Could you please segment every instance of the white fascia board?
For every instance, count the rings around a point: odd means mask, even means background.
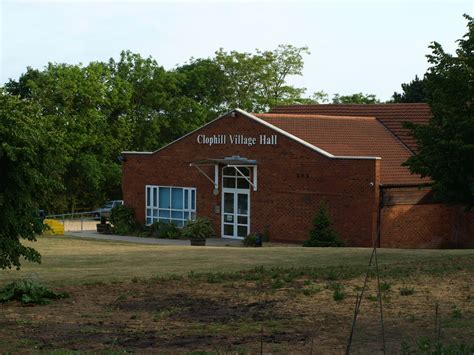
[[[346,159],[369,160],[380,160],[380,157],[362,156],[336,156],[320,148],[315,146],[300,138],[280,128],[275,126],[270,123],[251,114],[243,110],[237,108],[236,111],[258,122],[295,141],[329,158],[336,159]]]
[[[190,135],[191,135],[196,132],[217,121],[222,118],[226,117],[227,116],[237,110],[232,110],[203,125],[192,131],[188,133],[158,149],[152,152],[129,151],[123,151],[122,154],[139,154],[143,155],[143,154],[147,155],[154,154],[181,140]]]
[[[366,160],[380,160],[380,157],[362,156],[336,156],[320,148],[315,146],[300,138],[253,115],[241,109],[237,108],[231,111],[230,111],[186,134],[172,142],[152,152],[127,151],[123,151],[122,154],[126,154],[130,155],[134,154],[141,155],[151,155],[156,153],[181,140],[188,136],[189,136],[211,124],[227,116],[233,112],[237,112],[269,128],[309,148],[314,151],[318,152],[322,155],[332,159],[343,159]]]

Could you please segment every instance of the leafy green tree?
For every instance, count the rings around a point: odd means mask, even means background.
[[[43,231],[44,225],[38,215],[38,209],[47,209],[51,200],[62,190],[61,177],[66,165],[62,149],[62,136],[57,134],[55,127],[48,122],[41,113],[40,107],[31,101],[7,94],[0,88],[0,269],[15,267],[20,268],[20,258],[33,262],[41,262],[40,254],[32,248],[22,244],[21,239],[35,241],[35,235]]]
[[[304,242],[303,246],[308,247],[338,247],[345,246],[343,242],[339,237],[336,231],[332,227],[333,223],[329,215],[327,206],[325,202],[322,202],[316,215],[313,222],[313,227],[310,233],[309,239]]]
[[[336,94],[333,96],[332,103],[335,104],[373,104],[380,103],[380,101],[376,98],[377,97],[373,94],[354,93],[356,94],[348,95],[342,95]]]
[[[317,104],[321,104],[329,102],[329,95],[325,92],[321,90],[321,91],[314,92],[309,99],[311,102],[309,103]]]
[[[225,74],[217,63],[211,59],[197,59],[191,58],[190,62],[176,68],[175,71],[179,75],[179,83],[182,94],[198,103],[208,114],[208,119],[213,119],[218,115],[225,112],[227,108],[225,105],[225,99],[229,94],[229,83]]]
[[[290,45],[281,45],[273,51],[262,51],[256,50],[255,54],[234,51],[226,52],[222,49],[216,52],[215,61],[219,66],[226,77],[228,87],[224,101],[227,108],[239,107],[249,111],[263,111],[274,105],[299,103],[306,89],[293,87],[286,82],[289,76],[301,75],[304,66],[303,55],[309,53],[307,47],[298,48]]]
[[[402,90],[404,92],[400,93],[394,92],[391,100],[395,103],[419,103],[428,102],[429,93],[428,92],[427,84],[425,79],[419,79],[418,76],[415,76],[415,79],[408,83],[401,84]]]
[[[306,89],[293,87],[286,82],[289,76],[301,76],[304,67],[303,54],[310,54],[308,47],[295,47],[291,45],[279,45],[274,51],[262,51],[257,50],[257,55],[263,58],[263,64],[258,82],[257,93],[259,97],[258,104],[261,109],[267,109],[273,106],[283,104],[289,104],[298,103],[301,99]]]
[[[286,80],[288,76],[301,75],[303,64],[302,56],[309,51],[304,47],[280,46],[274,51],[257,51],[253,54],[235,52],[227,53],[221,50],[212,59],[192,59],[186,64],[167,71],[151,57],[145,58],[129,51],[123,51],[118,60],[110,59],[107,63],[93,62],[87,65],[49,64],[42,71],[30,68],[17,80],[12,80],[4,86],[7,93],[28,100],[38,106],[42,116],[56,131],[63,143],[63,156],[66,166],[60,179],[66,190],[51,201],[53,211],[73,211],[77,208],[90,208],[101,203],[107,198],[120,198],[120,165],[117,158],[122,150],[153,151],[207,122],[231,108],[240,107],[249,110],[264,110],[275,104],[305,102],[302,96],[304,90],[287,85]]]
[[[130,125],[119,112],[123,105],[123,101],[128,97],[127,88],[124,82],[116,85],[109,69],[104,63],[92,63],[85,67],[78,65],[50,64],[41,72],[30,69],[16,82],[10,81],[5,88],[12,94],[17,94],[37,104],[41,109],[41,113],[63,139],[64,156],[67,162],[66,170],[61,177],[66,191],[55,199],[54,210],[73,210],[77,207],[89,207],[101,203],[108,194],[120,187],[120,166],[116,158],[130,140]]]
[[[425,76],[427,87],[430,94],[429,102],[433,116],[428,125],[410,125],[418,143],[418,151],[405,163],[411,171],[433,179],[436,196],[444,202],[464,205],[468,210],[474,206],[474,110],[473,102],[474,92],[474,25],[472,17],[466,15],[468,31],[459,41],[455,56],[445,52],[439,43],[433,42],[430,46],[432,53],[427,56],[430,66]]]
[[[218,110],[217,95],[213,90],[220,91],[211,87],[207,91],[198,92],[212,80],[212,76],[206,78],[212,71],[217,78],[216,68],[204,62],[192,63],[188,66],[178,68],[172,71],[167,71],[152,58],[143,58],[138,54],[125,50],[117,63],[112,59],[108,62],[115,82],[122,82],[129,94],[129,99],[122,101],[121,115],[131,126],[131,141],[127,148],[129,150],[152,151],[172,141],[215,117],[211,112]]]

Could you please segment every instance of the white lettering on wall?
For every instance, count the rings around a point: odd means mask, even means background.
[[[197,136],[197,143],[200,144],[212,146],[215,145],[226,145],[224,144],[237,145],[254,146],[258,144],[261,145],[277,145],[277,135],[260,135],[257,137],[241,135],[242,134],[235,134],[229,135],[221,134],[207,135],[201,134]]]

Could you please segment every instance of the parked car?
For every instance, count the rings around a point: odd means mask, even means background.
[[[93,211],[94,215],[94,218],[98,220],[102,218],[102,217],[107,218],[109,218],[111,214],[111,211],[114,207],[123,205],[125,201],[121,200],[114,200],[110,201],[107,201],[103,206],[98,209]]]

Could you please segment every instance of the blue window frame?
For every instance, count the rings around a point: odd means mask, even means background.
[[[167,223],[173,223],[179,227],[184,226],[188,220],[192,220],[196,218],[196,188],[184,187],[156,186],[146,186],[146,224],[150,225],[158,221],[161,221]]]

